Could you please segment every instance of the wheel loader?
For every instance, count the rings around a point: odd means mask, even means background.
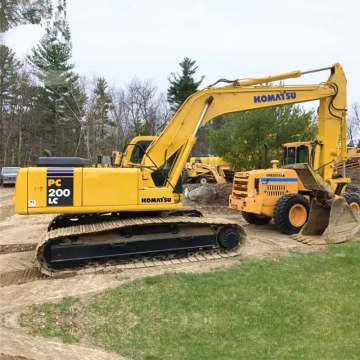
[[[233,81],[222,79],[187,98],[157,138],[151,142],[140,162],[132,167],[104,168],[92,168],[73,161],[54,167],[32,167],[20,169],[16,183],[15,206],[17,213],[26,215],[45,214],[58,214],[50,224],[37,248],[36,255],[42,270],[48,274],[61,269],[109,261],[128,261],[132,258],[166,256],[184,256],[199,251],[217,251],[221,254],[242,245],[246,236],[244,229],[235,221],[204,217],[199,211],[182,209],[182,197],[181,174],[195,144],[199,128],[225,114],[282,105],[287,105],[320,99],[319,128],[319,149],[315,166],[322,169],[322,176],[332,185],[336,184],[336,195],[349,180],[345,176],[333,179],[329,175],[333,173],[329,165],[338,144],[339,127],[342,160],[346,159],[346,78],[341,66],[336,64],[330,67],[314,71],[331,71],[328,81],[313,85],[276,85],[272,82],[303,76],[310,72],[294,71],[277,75]],[[337,205],[338,200],[329,186],[313,182],[310,187],[312,202],[320,203],[326,210],[332,208],[331,204]],[[344,207],[344,224],[351,227],[346,235],[358,226],[359,221],[357,217],[349,219],[348,214],[354,215],[350,207]],[[294,186],[295,170],[286,169],[294,174],[285,175]],[[262,185],[262,181],[250,184],[255,189]],[[331,211],[327,210],[327,221],[332,221]],[[305,177],[309,169],[298,172]],[[252,194],[248,193],[246,199],[253,200]],[[313,221],[311,211],[307,222]],[[275,187],[270,191],[283,191]]]
[[[228,182],[232,182],[234,173],[229,164],[225,162],[225,160],[220,157],[216,156],[200,156],[196,157],[191,157],[187,163],[185,169],[188,182],[199,183],[204,185],[210,182],[215,183],[222,184]]]
[[[346,147],[346,81],[344,77],[335,78],[335,71],[330,78],[328,83],[336,88],[339,99],[336,103],[334,99],[320,99],[320,105],[318,113],[318,137],[313,141],[295,142],[283,144],[283,163],[280,169],[277,160],[272,161],[273,168],[239,172],[235,173],[232,192],[229,198],[229,207],[241,211],[244,218],[248,223],[262,225],[267,224],[273,219],[276,226],[283,234],[297,234],[294,238],[305,243],[322,244],[342,242],[348,240],[359,230],[357,224],[360,211],[360,196],[356,193],[346,192],[346,187],[351,181],[346,175],[345,161],[357,155],[359,150]],[[337,79],[333,84],[329,81]]]

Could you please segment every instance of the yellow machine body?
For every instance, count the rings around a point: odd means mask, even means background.
[[[306,196],[314,189],[311,186],[307,188],[303,183],[299,176],[297,171],[290,168],[295,164],[309,164],[313,169],[317,153],[317,144],[308,140],[303,142],[295,142],[285,143],[282,145],[284,149],[283,167],[279,169],[276,165],[272,168],[239,172],[235,173],[232,192],[229,199],[229,206],[234,209],[259,215],[273,218],[276,206],[280,198],[287,194],[302,194]],[[333,177],[336,173],[336,166],[341,155],[339,149],[333,153],[331,162],[327,165],[332,177],[327,179],[328,190],[339,195],[343,193],[346,189],[345,185],[351,182],[351,179],[341,176]],[[347,157],[353,156],[356,152],[347,148]],[[331,138],[337,134],[330,134]]]
[[[18,174],[16,189],[16,212],[20,214],[53,213],[73,214],[88,213],[101,213],[123,211],[159,211],[180,208],[182,195],[177,193],[176,197],[168,187],[161,187],[149,189],[145,186],[141,171],[137,168],[64,168],[59,172],[34,167],[25,169]],[[25,187],[28,191],[24,192]]]
[[[274,210],[279,198],[287,194],[292,194],[299,193],[300,190],[306,190],[295,170],[278,168],[264,169],[239,172],[235,173],[232,192],[229,203],[231,208],[238,210],[266,216],[272,218],[274,215]]]
[[[201,156],[199,157],[191,157],[190,159],[186,164],[186,168],[187,177],[190,182],[200,182],[204,183],[209,182],[226,183],[228,178],[233,178],[233,172],[230,166],[223,158],[216,156]]]
[[[200,163],[212,166],[221,166],[230,168],[230,165],[222,158],[218,156],[199,156],[197,157],[191,157],[187,163],[191,165]]]

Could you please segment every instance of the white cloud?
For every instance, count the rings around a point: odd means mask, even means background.
[[[195,58],[199,66],[199,75],[206,74],[205,85],[210,83],[221,77],[238,78],[249,76],[259,76],[297,69],[305,70],[330,65],[338,61],[343,64],[348,77],[350,102],[360,100],[360,68],[360,54],[356,44],[356,38],[360,32],[358,16],[360,12],[360,2],[353,0],[342,1],[332,0],[273,1],[263,0],[184,0],[180,1],[170,0],[105,0],[101,2],[85,0],[70,0],[68,12],[72,33],[74,62],[78,71],[91,77],[95,74],[100,74],[106,77],[110,83],[121,85],[129,81],[135,76],[154,80],[161,88],[166,88],[168,75],[178,69],[178,62],[185,56]],[[20,36],[13,42],[14,46],[28,49],[27,43],[31,32],[27,32],[25,37]],[[306,78],[310,82],[326,79],[326,73]]]
[[[35,46],[40,39],[43,34],[44,30],[40,26],[34,25],[22,25],[17,27],[10,30],[4,34],[4,43],[15,51],[19,57],[23,57],[28,54],[32,47]]]

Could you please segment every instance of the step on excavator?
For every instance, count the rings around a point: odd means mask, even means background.
[[[332,72],[329,81],[318,85],[292,86],[274,85],[270,82],[299,77],[307,73],[298,71],[254,79],[230,81],[223,79],[187,98],[157,138],[153,140],[144,153],[140,163],[132,167],[106,168],[94,168],[71,161],[48,167],[44,166],[23,168],[19,171],[16,185],[15,206],[17,214],[58,214],[49,225],[47,231],[37,247],[36,255],[42,271],[47,274],[73,267],[108,261],[129,261],[134,258],[173,255],[185,256],[196,251],[230,251],[244,244],[246,235],[244,229],[235,221],[204,217],[199,211],[182,209],[182,196],[181,175],[196,140],[199,128],[213,119],[225,114],[280,105],[288,105],[318,99],[323,100],[322,111],[337,120],[329,123],[329,132],[337,131],[339,120],[342,125],[342,145],[346,139],[345,110],[345,77],[340,64],[327,68]],[[322,163],[327,164],[327,154],[333,150],[324,141],[322,155]],[[347,183],[347,178],[334,179],[338,184]],[[314,197],[330,193],[319,190]],[[227,83],[221,87],[218,83]]]

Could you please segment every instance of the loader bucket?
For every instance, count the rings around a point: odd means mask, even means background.
[[[299,234],[294,235],[293,238],[303,243],[311,245],[322,245],[342,243],[344,242],[351,241],[355,234],[360,231],[360,217],[348,204],[345,199],[340,197],[330,201],[329,204],[323,204],[316,200],[312,201],[311,207],[308,220],[301,230]]]

